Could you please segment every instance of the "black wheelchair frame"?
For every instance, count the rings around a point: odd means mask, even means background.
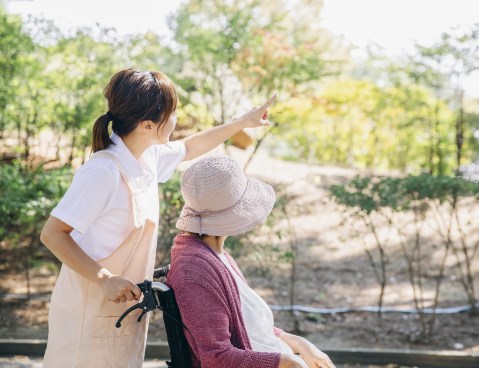
[[[143,300],[129,308],[122,314],[116,323],[117,328],[121,328],[121,322],[132,310],[141,309],[142,311],[137,320],[139,322],[145,314],[158,308],[163,311],[163,317],[170,353],[170,361],[166,362],[168,367],[173,368],[191,368],[191,355],[189,346],[184,333],[183,328],[187,329],[182,322],[178,306],[172,289],[165,284],[161,282],[145,280],[137,286],[142,290],[143,296]],[[167,266],[155,269],[153,279],[157,279],[166,278],[171,265]]]

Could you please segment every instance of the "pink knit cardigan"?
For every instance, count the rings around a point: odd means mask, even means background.
[[[191,349],[193,368],[278,368],[280,359],[280,353],[269,353],[253,351],[246,331],[241,310],[241,303],[237,285],[233,277],[226,267],[212,249],[196,237],[183,234],[178,234],[175,238],[171,253],[171,268],[166,282],[174,291],[183,322],[189,331],[185,330],[185,334]],[[242,277],[244,277],[232,257],[225,253],[234,270]],[[274,327],[274,332],[278,337],[282,331]]]

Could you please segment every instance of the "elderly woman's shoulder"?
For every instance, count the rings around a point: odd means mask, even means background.
[[[211,264],[207,259],[200,257],[196,257],[193,255],[189,254],[178,257],[171,262],[168,278],[188,278],[203,277],[207,276],[212,268]]]
[[[168,283],[173,289],[183,286],[194,287],[195,285],[209,287],[218,282],[220,277],[218,268],[213,265],[210,259],[202,257],[196,257],[192,255],[185,255],[176,259],[171,263],[171,267],[168,276]]]

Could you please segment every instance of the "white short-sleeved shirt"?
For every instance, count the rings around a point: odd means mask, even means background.
[[[99,157],[88,161],[78,169],[69,188],[56,207],[52,210],[51,215],[73,227],[71,236],[88,255],[95,260],[100,260],[112,254],[133,229],[133,219],[130,189],[122,178],[117,166],[111,159]],[[115,155],[123,165],[128,176],[138,188],[147,187],[156,176],[158,183],[164,183],[170,178],[178,165],[185,157],[186,149],[183,141],[176,141],[163,145],[153,145],[144,152],[139,161],[134,157],[118,135],[114,134],[110,137],[115,144],[111,144],[107,150]]]

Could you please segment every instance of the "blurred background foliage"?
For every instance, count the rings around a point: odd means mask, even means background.
[[[412,54],[391,60],[376,49],[364,60],[353,60],[350,49],[313,19],[321,10],[321,2],[302,1],[293,13],[287,0],[268,5],[256,0],[225,2],[217,0],[191,0],[183,3],[168,21],[173,37],[167,40],[153,33],[119,37],[114,29],[95,27],[62,32],[51,21],[34,19],[24,22],[0,8],[0,155],[28,159],[41,131],[49,130],[56,137],[56,158],[71,163],[76,157],[85,160],[89,152],[91,123],[106,109],[101,90],[115,71],[130,66],[164,71],[177,83],[181,98],[179,136],[210,126],[222,124],[250,104],[257,103],[277,91],[279,99],[272,111],[272,118],[277,124],[264,144],[287,158],[362,168],[380,168],[407,173],[453,174],[462,165],[477,159],[478,143],[473,134],[479,129],[476,101],[465,101],[462,84],[465,77],[479,68],[478,37],[479,25],[452,29],[432,45],[417,45]],[[67,152],[66,157],[60,157],[60,152]]]
[[[422,183],[429,182],[420,175],[440,177],[460,175],[460,167],[479,160],[479,118],[477,101],[464,99],[463,79],[479,68],[479,24],[451,29],[431,45],[417,45],[411,53],[391,60],[378,49],[370,48],[368,56],[360,60],[352,58],[352,50],[320,24],[317,19],[322,7],[321,1],[298,0],[299,5],[292,12],[290,2],[283,0],[269,3],[256,0],[223,1],[217,0],[187,0],[170,18],[171,40],[152,33],[119,37],[115,30],[96,26],[65,32],[46,19],[32,18],[26,21],[7,13],[0,3],[0,221],[0,244],[4,247],[18,247],[28,269],[46,256],[39,248],[38,232],[50,211],[70,183],[74,166],[88,159],[92,122],[107,110],[102,90],[116,71],[128,67],[162,70],[177,84],[180,97],[178,138],[210,126],[223,124],[236,114],[262,101],[276,91],[279,97],[270,114],[274,126],[257,138],[253,155],[259,147],[285,159],[358,168],[387,170],[410,179],[400,183],[393,180],[375,187],[389,194],[389,201],[396,200],[400,186],[404,202],[410,195],[405,188],[414,176]],[[179,176],[161,187],[163,202],[159,260],[165,259],[173,234],[169,220],[177,217],[182,204],[179,192]],[[353,181],[332,193],[340,204],[368,213],[384,205],[352,194],[358,189],[350,190],[360,181]],[[443,181],[433,185],[448,184],[449,196],[457,196],[455,186]],[[289,250],[281,256],[294,264],[294,254]],[[279,218],[289,218],[285,209],[279,205]],[[365,210],[361,198],[373,207]],[[396,204],[387,203],[396,212]]]

